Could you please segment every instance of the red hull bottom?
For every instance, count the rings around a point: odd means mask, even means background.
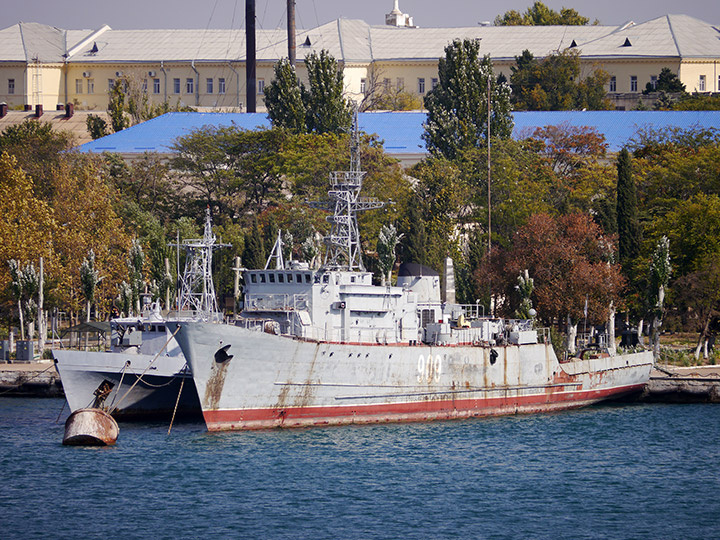
[[[525,396],[475,399],[434,400],[405,403],[374,405],[359,405],[336,407],[312,407],[223,410],[204,410],[203,414],[209,431],[243,430],[361,424],[409,422],[461,419],[478,417],[549,412],[584,407],[601,401],[642,391],[644,384],[589,391],[555,392]]]

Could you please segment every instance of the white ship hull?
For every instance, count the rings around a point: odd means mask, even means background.
[[[199,403],[191,375],[182,356],[160,356],[117,352],[100,352],[69,350],[54,350],[53,354],[70,410],[74,411],[93,406],[95,399],[94,391],[106,380],[114,386],[104,402],[105,406],[114,410],[112,414],[117,418],[170,418],[180,393],[177,415],[199,415]]]
[[[191,368],[207,427],[210,431],[224,430],[432,420],[549,411],[580,407],[641,390],[648,381],[653,361],[651,352],[646,352],[559,363],[550,344],[540,343],[496,346],[482,345],[433,346],[400,344],[392,345],[311,342],[233,326],[201,323],[180,323],[181,328],[176,337]]]

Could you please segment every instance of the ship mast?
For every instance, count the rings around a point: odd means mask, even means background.
[[[351,271],[356,270],[364,271],[359,231],[357,220],[357,213],[365,210],[382,208],[386,203],[373,198],[360,197],[363,178],[366,173],[360,168],[360,141],[357,109],[355,109],[350,145],[350,171],[337,171],[330,173],[330,189],[328,193],[330,201],[322,203],[310,203],[313,207],[333,210],[333,215],[326,217],[327,221],[331,223],[331,231],[324,239],[327,246],[324,264],[325,268]]]
[[[219,312],[212,276],[212,254],[214,250],[231,245],[218,243],[216,237],[212,231],[212,223],[209,207],[206,214],[203,239],[185,239],[178,247],[183,248],[187,255],[184,273],[181,277],[180,292],[178,303],[178,311],[191,310],[200,313],[203,318],[209,317],[214,313]]]

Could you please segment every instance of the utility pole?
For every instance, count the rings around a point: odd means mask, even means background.
[[[256,25],[255,16],[255,0],[246,0],[246,90],[247,112],[256,113],[256,36],[255,29]]]
[[[287,23],[288,45],[288,56],[289,62],[294,68],[296,61],[296,38],[295,15],[295,0],[287,0]]]

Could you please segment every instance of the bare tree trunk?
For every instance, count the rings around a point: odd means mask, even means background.
[[[91,304],[89,300],[88,299],[86,306],[86,322],[89,323],[90,321],[90,314]],[[89,340],[89,334],[86,328],[85,337],[85,350],[88,350]]]
[[[708,358],[707,346],[710,324],[712,320],[713,316],[713,312],[711,310],[707,317],[702,331],[699,336],[698,341],[695,352],[695,359],[699,360],[700,356],[700,352],[704,349],[704,358]]]
[[[39,280],[38,303],[38,347],[41,357],[44,353],[47,330],[46,318],[44,311],[44,264],[43,257],[40,257],[39,262]]]
[[[656,312],[653,318],[651,337],[653,354],[655,362],[657,362],[659,358],[660,348],[660,332],[662,325],[663,310],[665,291],[663,285],[660,285],[658,293],[658,302]]]
[[[165,291],[165,309],[169,310],[171,309],[170,302],[170,287],[167,287]],[[170,267],[169,258],[165,257],[165,269],[166,275],[170,276]]]
[[[25,334],[24,321],[22,309],[22,301],[18,300],[19,317],[21,336],[21,340],[25,341]]]
[[[640,319],[638,323],[638,327],[637,331],[638,335],[638,345],[644,347],[644,334],[643,336],[644,319]]]
[[[567,332],[566,350],[570,356],[574,356],[576,352],[577,324],[572,322],[570,315],[568,315],[567,318],[566,332]]]
[[[611,355],[615,355],[616,353],[615,321],[616,313],[615,304],[611,300],[608,313],[607,329],[608,349]]]

